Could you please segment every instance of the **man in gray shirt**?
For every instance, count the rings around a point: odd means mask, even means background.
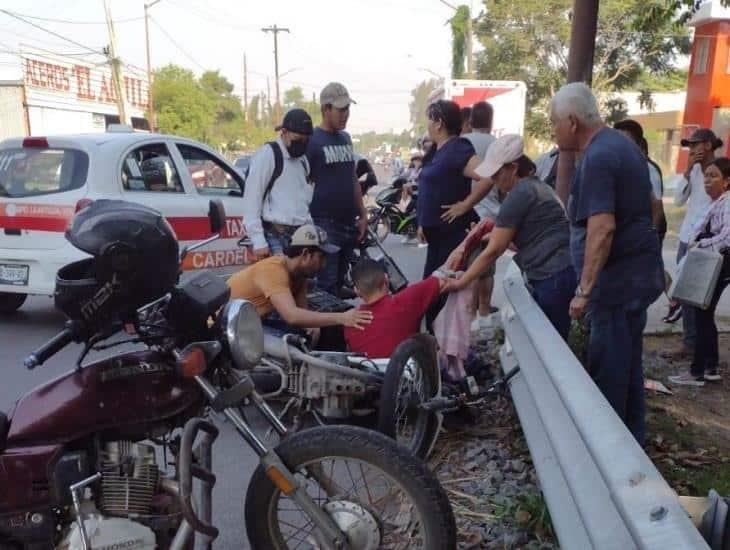
[[[465,287],[498,259],[513,242],[518,251],[514,258],[532,288],[534,298],[553,325],[563,338],[567,338],[570,326],[569,307],[576,285],[576,277],[571,264],[569,223],[564,209],[554,191],[531,174],[534,170],[534,164],[524,155],[522,138],[517,135],[505,135],[494,142],[487,152],[485,160],[476,170],[479,175],[492,178],[499,189],[507,195],[502,204],[486,248],[460,278],[448,280],[446,287],[448,291],[459,290]]]

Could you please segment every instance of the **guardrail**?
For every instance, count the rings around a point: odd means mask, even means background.
[[[707,544],[680,504],[678,498],[595,385],[583,367],[531,297],[516,266],[512,264],[503,281],[507,302],[502,310],[502,322],[505,332],[505,343],[500,353],[504,373],[519,364],[521,371],[511,380],[510,389],[561,547],[568,550],[609,549],[709,549]]]

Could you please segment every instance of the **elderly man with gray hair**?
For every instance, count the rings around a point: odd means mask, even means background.
[[[647,308],[660,294],[664,286],[663,267],[658,236],[652,223],[651,186],[647,164],[640,150],[619,132],[603,125],[596,100],[589,87],[582,83],[571,83],[562,87],[552,99],[550,117],[556,142],[561,151],[574,151],[578,158],[567,207],[571,228],[571,256],[579,283],[569,309],[572,318],[577,319],[587,313],[591,327],[588,351],[589,370],[596,384],[641,445],[645,435],[645,412],[642,358],[642,340]]]

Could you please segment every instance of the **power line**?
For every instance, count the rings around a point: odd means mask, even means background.
[[[1,12],[7,15],[39,29],[43,31],[56,37],[80,47],[93,53],[104,55],[101,50],[95,50],[86,46],[43,27],[25,19],[9,11],[4,9],[0,9],[0,13]]]
[[[182,48],[162,26],[158,24],[156,20],[150,16],[149,18],[152,22],[168,39],[175,46],[191,61],[200,69],[205,72],[206,68]]]
[[[42,17],[25,14],[15,13],[13,14],[17,16],[40,21],[67,24],[92,25],[106,25],[106,21],[82,21],[59,19]],[[121,19],[115,19],[113,23],[124,23],[142,20],[142,16],[137,17],[133,17]]]

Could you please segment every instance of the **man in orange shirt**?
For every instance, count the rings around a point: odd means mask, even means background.
[[[284,256],[275,256],[264,259],[232,276],[228,282],[231,292],[231,299],[244,299],[250,301],[255,307],[264,324],[285,332],[299,332],[303,329],[342,325],[357,330],[361,330],[372,321],[372,313],[353,309],[343,312],[314,312],[307,309],[307,280],[320,271],[325,261],[325,254],[335,253],[337,248],[327,242],[327,234],[317,226],[309,224],[300,227],[293,233],[290,245],[284,252]],[[268,323],[273,312],[277,312],[284,324],[275,322]]]

